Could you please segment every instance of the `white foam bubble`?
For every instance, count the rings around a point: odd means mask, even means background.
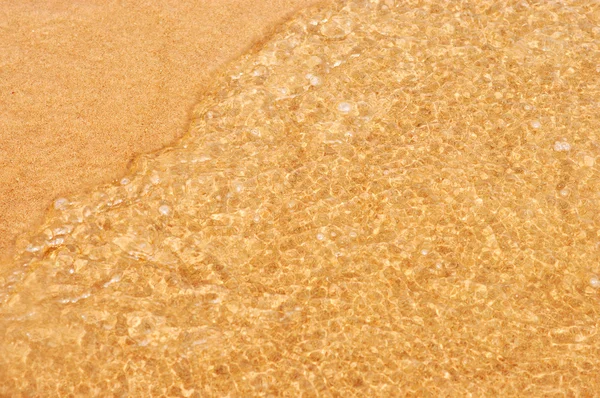
[[[166,216],[170,215],[172,210],[170,206],[166,205],[161,205],[158,210],[161,215]]]
[[[344,113],[348,113],[352,110],[352,106],[350,103],[346,102],[343,102],[339,103],[337,108],[340,112]]]
[[[63,210],[65,209],[67,204],[68,204],[68,199],[64,198],[59,198],[55,200],[54,204],[54,208],[57,210]]]
[[[317,86],[321,84],[321,78],[317,76],[311,76],[309,79],[310,84],[313,86]]]
[[[157,174],[155,173],[150,176],[150,182],[154,185],[156,185],[160,183],[161,181],[160,176]]]
[[[564,141],[556,141],[554,145],[554,150],[557,151],[568,151],[571,149],[571,145],[568,142]]]

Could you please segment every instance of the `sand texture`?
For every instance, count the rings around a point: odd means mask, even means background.
[[[215,87],[204,91],[190,112],[190,128],[180,140],[154,153],[137,157],[125,177],[56,202],[41,226],[17,241],[16,254],[0,274],[0,396],[344,397],[594,397],[600,390],[600,101],[600,11],[595,5],[580,1],[506,2],[467,0],[440,6],[438,0],[376,1],[351,0],[299,12],[264,43],[231,62],[214,77]]]
[[[82,1],[18,1],[0,1],[0,163],[0,259],[9,257],[17,234],[40,223],[51,201],[60,196],[68,196],[99,183],[112,180],[123,174],[129,161],[134,155],[159,149],[184,133],[187,127],[189,110],[215,70],[265,36],[272,27],[298,8],[313,4],[316,0],[221,0],[217,1],[139,0],[113,1],[88,0]]]

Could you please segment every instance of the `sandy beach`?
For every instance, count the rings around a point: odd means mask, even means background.
[[[116,179],[125,172],[128,162],[137,155],[159,149],[183,134],[187,127],[189,110],[210,82],[210,76],[230,60],[267,36],[272,28],[300,8],[315,4],[316,0],[233,0],[184,2],[172,0],[151,1],[143,0],[111,1],[86,0],[78,2],[60,1],[19,1],[3,2],[0,11],[0,158],[0,258],[10,258],[17,235],[39,224],[54,199],[71,195],[101,183]]]
[[[566,0],[545,2],[477,0],[441,3],[435,0],[341,0],[289,14],[312,1],[177,2],[21,2],[2,8],[0,21],[1,83],[1,230],[5,255],[18,231],[30,231],[16,239],[14,255],[0,267],[0,396],[263,397],[502,397],[597,396],[600,389],[600,212],[600,12],[596,4]]]

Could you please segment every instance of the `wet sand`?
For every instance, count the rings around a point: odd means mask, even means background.
[[[0,213],[0,259],[10,258],[16,236],[40,223],[53,199],[74,194],[98,184],[116,179],[123,174],[129,161],[137,154],[157,150],[183,134],[187,127],[189,110],[210,81],[211,74],[257,41],[263,39],[274,26],[299,8],[314,4],[316,0],[277,0],[268,2],[255,0],[192,1],[186,2],[168,0],[156,1],[134,0],[111,2],[88,0],[78,2],[62,1],[20,1],[3,2],[0,8]]]

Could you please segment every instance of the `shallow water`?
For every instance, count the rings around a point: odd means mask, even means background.
[[[14,263],[4,268],[0,283],[0,394],[46,395],[295,396],[495,395],[594,394],[598,388],[600,288],[600,178],[598,172],[600,105],[599,9],[573,2],[513,3],[500,7],[484,0],[439,6],[431,2],[356,1],[301,13],[258,50],[233,63],[194,110],[189,134],[174,146],[138,159],[127,178],[75,198],[58,199],[39,233],[21,237]]]

